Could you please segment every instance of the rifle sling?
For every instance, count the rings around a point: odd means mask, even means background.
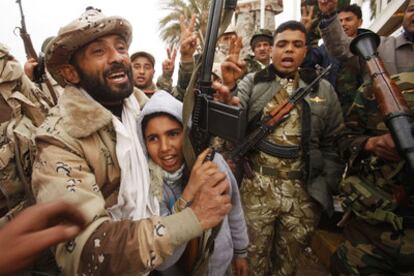
[[[300,149],[300,147],[296,145],[292,146],[293,145],[282,145],[274,143],[268,141],[263,139],[256,145],[256,149],[257,149],[265,153],[275,157],[282,158],[291,159],[295,159],[299,157]]]

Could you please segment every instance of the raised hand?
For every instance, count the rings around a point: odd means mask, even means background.
[[[312,22],[314,18],[314,6],[307,6],[307,5],[301,7],[301,22],[305,27],[308,32],[310,31],[312,26]]]
[[[171,77],[173,75],[175,66],[175,62],[177,51],[174,47],[172,50],[169,48],[166,49],[167,53],[167,59],[163,61],[162,66],[163,75],[167,77]]]
[[[235,86],[237,80],[243,77],[245,73],[245,62],[239,60],[240,54],[242,47],[242,41],[240,36],[236,38],[232,38],[230,44],[229,50],[229,54],[226,59],[221,65],[222,75],[222,80],[224,85],[231,89]]]
[[[213,82],[212,87],[215,91],[214,98],[217,101],[222,103],[231,105],[235,106],[239,106],[240,104],[240,100],[237,96],[233,96],[228,86],[225,85],[220,82],[217,81]],[[229,65],[233,64],[229,62]]]
[[[184,62],[190,62],[193,60],[193,56],[196,50],[197,44],[197,36],[195,32],[194,33],[195,19],[195,15],[192,15],[192,16],[188,25],[186,25],[185,20],[183,15],[181,15],[180,18],[180,30],[181,34],[180,43],[180,47],[181,61]]]
[[[35,58],[30,58],[25,62],[24,67],[24,71],[26,75],[27,75],[29,79],[33,81],[34,75],[34,70],[38,63]]]
[[[336,11],[338,3],[338,0],[318,0],[318,6],[321,13],[326,14],[330,14]]]

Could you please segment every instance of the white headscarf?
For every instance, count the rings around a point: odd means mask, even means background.
[[[121,180],[117,204],[108,209],[114,220],[120,220],[124,219],[137,220],[160,214],[158,199],[150,193],[150,180],[147,160],[137,134],[137,122],[140,111],[140,107],[134,93],[123,101],[122,119],[122,123],[117,117],[113,115],[112,120],[116,133],[116,153],[121,172]],[[82,90],[83,94],[87,97],[92,98],[86,91]]]

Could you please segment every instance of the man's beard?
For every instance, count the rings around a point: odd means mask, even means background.
[[[109,68],[105,70],[103,74],[103,78],[99,78],[98,76],[89,74],[85,72],[76,64],[73,64],[77,70],[80,77],[80,81],[79,86],[83,88],[90,96],[100,103],[107,104],[120,102],[132,94],[133,90],[133,85],[132,70],[131,66],[126,66],[121,63],[113,63]],[[123,84],[116,85],[116,91],[110,87],[107,82],[107,77],[112,73],[121,70],[119,69],[123,69],[127,76],[129,81]]]

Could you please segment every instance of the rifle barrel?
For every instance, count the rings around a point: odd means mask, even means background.
[[[26,25],[25,23],[25,19],[22,6],[21,0],[16,0],[16,2],[19,6],[19,8],[21,16],[21,33],[22,31],[27,33]]]
[[[219,29],[221,20],[221,16],[223,5],[223,0],[217,0],[211,1],[211,5],[209,12],[209,19],[208,23],[207,30],[205,37],[205,42],[202,59],[202,64],[200,72],[200,83],[207,83],[211,82],[211,73],[214,61],[214,57]]]

